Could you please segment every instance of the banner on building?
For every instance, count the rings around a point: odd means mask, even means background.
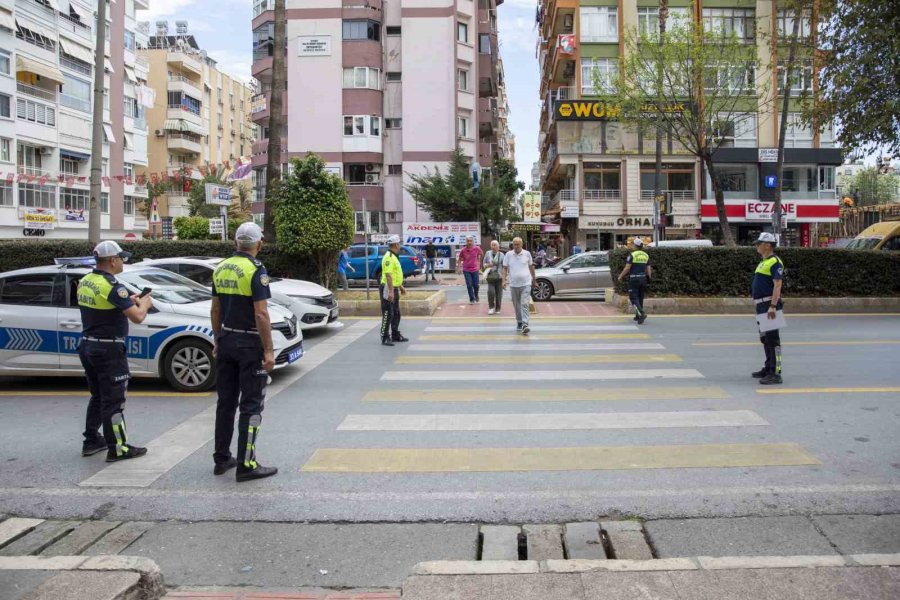
[[[331,56],[331,35],[302,35],[298,37],[298,56],[302,57],[319,56]],[[366,22],[362,22],[364,27]]]
[[[445,223],[423,222],[403,222],[403,244],[413,246],[425,246],[429,241],[436,245],[455,246],[464,245],[468,236],[472,236],[476,245],[481,245],[480,228],[478,222],[449,222]]]
[[[540,223],[542,204],[542,197],[540,192],[536,191],[525,191],[522,196],[523,214],[523,221],[527,223]]]
[[[622,107],[618,104],[600,100],[557,100],[554,105],[555,119],[562,121],[597,121],[618,120],[622,115]],[[676,102],[659,106],[655,103],[646,103],[641,108],[641,114],[668,113],[681,113],[691,111],[692,104],[685,102]]]
[[[23,217],[25,228],[30,229],[51,230],[54,228],[55,218],[53,214],[46,212],[35,211],[25,213]]]
[[[558,43],[559,53],[572,56],[576,51],[576,36],[573,34],[561,34],[558,38]]]

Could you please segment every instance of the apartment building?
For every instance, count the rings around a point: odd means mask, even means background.
[[[252,89],[236,78],[219,70],[216,62],[200,48],[186,21],[176,21],[174,31],[170,31],[168,21],[156,21],[153,35],[147,35],[147,44],[138,51],[150,66],[149,86],[155,91],[155,104],[147,112],[150,159],[146,171],[158,177],[162,174],[186,176],[188,182],[202,178],[201,169],[226,164],[232,165],[242,157],[250,157],[254,132],[250,116]],[[178,184],[173,181],[170,189],[159,200],[160,215],[164,218],[189,215],[188,196],[190,184]],[[150,23],[141,23],[141,29],[149,34]]]
[[[655,140],[611,118],[576,119],[558,112],[561,101],[577,99],[589,102],[600,92],[612,90],[625,49],[624,32],[636,30],[650,34],[658,30],[658,3],[641,0],[541,0],[538,12],[542,101],[539,180],[544,196],[545,216],[559,222],[567,239],[590,249],[611,249],[633,235],[652,236],[655,165]],[[770,215],[774,196],[772,151],[778,147],[779,112],[781,102],[758,100],[758,110],[721,125],[717,134],[725,140],[713,158],[722,172],[727,212],[733,235],[739,243],[750,240],[771,223]],[[786,242],[804,246],[814,239],[816,224],[838,220],[835,167],[841,164],[841,151],[835,145],[831,127],[817,131],[800,125],[797,101],[793,101],[788,117],[782,196],[787,217]],[[793,22],[775,0],[670,0],[670,23],[690,18],[715,31],[733,32],[749,46],[755,47],[762,67],[772,73],[772,90],[784,88],[784,69],[778,67],[778,44],[773,48],[772,39],[781,41],[792,32]],[[668,239],[702,236],[721,239],[712,186],[703,166],[668,136],[664,141],[663,186],[673,199],[673,221],[664,233]],[[810,57],[806,58],[793,85],[792,95],[813,91],[815,80]],[[800,32],[808,39],[817,15],[804,14]],[[747,98],[760,97],[759,90],[749,89]],[[607,88],[597,91],[595,82]]]
[[[95,2],[87,0],[0,0],[0,237],[87,238],[91,152],[95,32]],[[135,9],[148,9],[148,0],[121,0],[107,4],[106,55],[103,65],[105,76],[102,210],[102,233],[105,238],[126,239],[139,238],[147,227],[147,219],[141,210],[147,195],[146,187],[138,184],[134,171],[147,165],[147,126],[138,96],[148,77],[148,66],[134,52],[141,35],[136,30]]]
[[[314,152],[325,159],[328,169],[344,178],[357,216],[358,235],[366,229],[361,207],[365,198],[373,232],[400,233],[402,221],[428,221],[430,216],[418,208],[406,189],[411,176],[437,168],[445,170],[457,145],[473,164],[479,163],[486,178],[497,156],[511,156],[515,147],[507,126],[508,113],[497,35],[497,10],[500,0],[287,0],[287,83],[284,101],[285,124],[282,142],[284,160]],[[254,0],[252,74],[258,81],[260,94],[254,99],[253,118],[259,133],[253,156],[256,199],[264,199],[268,136],[268,100],[271,88],[274,45],[274,17],[272,0]],[[256,202],[253,212],[262,213],[263,202]]]

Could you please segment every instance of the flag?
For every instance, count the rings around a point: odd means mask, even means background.
[[[238,163],[233,171],[229,177],[228,175],[227,181],[233,181],[244,180],[250,177],[252,170],[252,162],[249,161],[245,163]]]
[[[161,223],[161,218],[159,212],[158,205],[158,201],[154,198],[151,206],[150,223]]]

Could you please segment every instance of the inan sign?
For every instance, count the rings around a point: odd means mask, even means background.
[[[616,120],[620,118],[622,114],[621,106],[613,103],[602,101],[570,100],[560,100],[555,103],[555,115],[558,120],[567,121],[597,121]],[[641,109],[641,113],[676,113],[690,111],[690,103],[679,102],[667,104],[659,109],[652,103],[645,104]]]
[[[403,222],[403,244],[413,246],[425,246],[430,240],[434,245],[443,246],[456,246],[465,245],[467,236],[473,236],[475,245],[481,245],[480,228],[478,222],[453,222],[441,223],[425,222],[421,223]]]
[[[775,208],[775,202],[754,200],[745,202],[745,218],[749,221],[771,221]],[[786,216],[790,220],[795,220],[797,217],[797,204],[792,202],[782,202],[782,215]]]

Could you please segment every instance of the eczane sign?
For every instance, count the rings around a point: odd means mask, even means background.
[[[775,202],[753,200],[745,202],[745,212],[746,220],[751,221],[771,221],[773,215],[775,210]],[[795,220],[797,216],[797,204],[790,202],[782,202],[782,215],[786,216],[790,220]]]

